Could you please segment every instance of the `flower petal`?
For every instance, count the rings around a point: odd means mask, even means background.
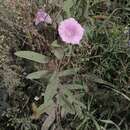
[[[35,25],[37,25],[42,22],[44,22],[48,24],[52,24],[52,20],[50,16],[48,15],[50,14],[48,14],[41,9],[39,9],[36,15],[35,21]]]
[[[78,44],[79,44],[81,39],[82,39],[84,32],[84,30],[82,26],[73,18],[69,18],[65,20],[60,23],[58,29],[59,34],[63,42],[64,41],[65,43]]]

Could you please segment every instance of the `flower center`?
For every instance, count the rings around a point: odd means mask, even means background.
[[[70,26],[66,28],[67,32],[66,30],[66,34],[68,37],[72,37],[75,36],[76,32],[76,28],[75,28],[71,26]]]

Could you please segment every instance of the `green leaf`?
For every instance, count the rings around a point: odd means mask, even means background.
[[[54,105],[54,104],[52,100],[49,101],[49,102],[42,104],[37,108],[37,112],[40,114],[45,113],[43,112],[47,112],[48,108],[51,108],[49,107]]]
[[[64,93],[68,98],[68,100],[72,103],[79,105],[81,107],[86,109],[86,107],[81,101],[76,98],[77,96],[73,94],[70,90],[66,88],[65,90],[64,88]]]
[[[68,99],[69,98],[67,98],[63,95],[59,95],[58,102],[59,100],[59,103],[62,107],[66,113],[76,114],[75,113],[75,112],[74,108],[72,104]]]
[[[73,4],[73,0],[68,0],[64,1],[64,2],[63,6],[64,4],[63,9],[69,17],[70,15],[71,17],[70,10],[72,8]]]
[[[52,109],[49,113],[49,115],[43,124],[41,130],[49,130],[49,129],[53,123],[55,119],[55,109]]]
[[[91,41],[93,38],[93,30],[92,26],[87,26],[86,29],[86,35]]]
[[[59,73],[59,77],[68,76],[78,74],[76,73],[80,70],[77,68],[71,68],[73,69],[68,69],[63,71]]]
[[[49,62],[49,58],[48,57],[38,53],[31,51],[19,51],[15,53],[16,56],[30,60],[40,63],[48,63]]]
[[[84,115],[83,114],[82,109],[78,104],[74,104],[75,112],[76,110],[76,115],[81,119],[83,119]]]
[[[83,85],[77,84],[65,84],[64,87],[70,90],[83,90],[84,89]]]
[[[57,94],[57,90],[60,85],[60,84],[57,72],[54,72],[54,73],[51,78],[48,85],[47,84],[47,88],[46,88],[44,97],[45,103],[46,103],[51,100],[52,100],[53,97]]]
[[[101,128],[94,116],[88,113],[88,114],[92,120],[95,126],[96,126],[96,130],[101,130]]]
[[[88,117],[84,118],[83,120],[76,129],[77,130],[81,130],[83,126],[84,129],[84,127],[87,123],[89,119]]]
[[[115,126],[117,129],[118,130],[120,130],[119,126],[112,121],[110,120],[99,120],[102,122],[107,124],[111,124]]]
[[[130,8],[123,8],[127,11],[130,11]]]
[[[59,45],[56,39],[55,41],[52,42],[51,46],[57,48],[61,47],[60,43]]]
[[[64,20],[62,15],[59,14],[56,20],[59,25],[60,23],[60,22]]]
[[[128,58],[130,58],[130,49],[128,49],[127,56],[128,54]]]
[[[33,80],[34,79],[39,79],[46,76],[46,75],[50,72],[46,70],[43,70],[39,71],[28,74],[26,78],[29,79]]]
[[[64,56],[64,50],[61,48],[53,48],[53,50],[52,51],[57,58],[57,59],[61,60]]]
[[[39,107],[33,106],[33,111],[34,111],[33,116],[35,119],[39,118],[41,114],[46,113],[48,113],[49,110],[53,108],[55,104],[54,103],[51,99],[49,102],[45,103],[40,105]],[[35,107],[35,110],[34,108]]]
[[[116,93],[121,95],[126,99],[129,101],[130,101],[130,98],[122,92],[121,92],[116,89],[115,90],[116,86],[109,82],[105,81],[100,78],[96,77],[98,76],[92,75],[87,75],[87,78],[90,80],[96,82],[94,83],[104,84],[103,88],[104,87],[110,89]]]

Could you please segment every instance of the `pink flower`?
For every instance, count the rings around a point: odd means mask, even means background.
[[[84,32],[84,30],[82,26],[73,18],[69,18],[61,22],[58,28],[58,31],[60,36],[63,42],[64,41],[65,43],[78,44],[79,44],[81,39],[82,39]]]
[[[51,24],[52,22],[52,20],[50,16],[45,12],[41,9],[39,9],[36,15],[35,21],[35,25],[37,25],[42,22],[44,22],[48,24]]]

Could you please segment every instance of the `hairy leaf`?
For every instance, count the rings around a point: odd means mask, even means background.
[[[51,99],[49,102],[42,104],[38,107],[33,103],[32,106],[33,114],[33,118],[38,119],[39,118],[41,114],[46,113],[48,114],[49,110],[53,108],[54,108],[55,105],[53,101]]]
[[[26,78],[28,79],[32,79],[30,80],[35,79],[39,79],[45,76],[49,73],[47,70],[43,70],[39,71],[28,74]]]
[[[75,75],[78,71],[80,69],[76,68],[71,68],[73,69],[68,69],[63,71],[59,73],[59,77],[66,76]]]
[[[67,99],[64,95],[60,95],[59,98],[59,102],[62,107],[62,109],[66,112],[64,113],[68,113],[75,114],[75,112],[74,108],[72,104],[68,99],[68,97]]]
[[[77,84],[64,84],[64,87],[70,90],[83,90],[84,89],[83,85]]]
[[[54,73],[51,78],[49,84],[48,83],[46,90],[45,91],[44,100],[45,98],[45,103],[47,103],[50,99],[51,101],[53,97],[57,94],[57,90],[60,85],[60,84],[57,72],[54,72]]]
[[[49,59],[48,57],[38,53],[31,51],[19,51],[15,53],[16,56],[30,60],[40,63],[48,63]]]
[[[61,48],[53,48],[52,52],[53,52],[57,59],[61,60],[63,58],[64,54],[64,50]]]
[[[43,124],[41,130],[49,130],[50,126],[51,126],[55,119],[55,110],[54,109],[50,111],[49,114],[49,115]]]

